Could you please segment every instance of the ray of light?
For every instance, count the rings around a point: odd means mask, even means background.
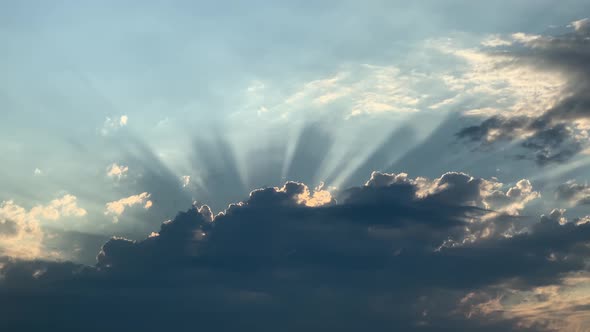
[[[294,126],[290,126],[287,135],[287,140],[285,148],[284,153],[281,171],[281,180],[287,180],[288,173],[292,166],[293,158],[304,128],[305,126],[303,122],[298,122]]]
[[[530,180],[535,181],[548,181],[554,180],[567,174],[575,172],[590,165],[590,156],[586,155],[576,160],[566,163],[553,166],[549,168],[547,167],[544,168],[531,177]]]
[[[350,185],[351,180],[361,181],[358,176],[360,172],[366,173],[361,177],[366,178],[371,171],[385,171],[410,151],[418,145],[426,141],[432,133],[444,120],[446,116],[424,118],[422,114],[415,114],[402,118],[391,131],[382,131],[377,138],[373,138],[378,135],[374,132],[372,137],[374,144],[362,146],[362,151],[356,151],[356,156],[349,153],[344,154],[339,160],[345,166],[340,169],[334,169],[328,178],[334,180],[328,181],[332,185],[338,187],[345,185]],[[415,123],[420,123],[419,128],[414,129]]]

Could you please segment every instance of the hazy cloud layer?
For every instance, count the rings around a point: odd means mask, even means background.
[[[521,140],[521,146],[531,152],[532,156],[525,154],[523,158],[531,158],[541,165],[567,161],[587,147],[590,103],[588,96],[590,89],[590,35],[584,20],[573,22],[574,31],[557,36],[543,35],[514,34],[502,44],[494,43],[495,48],[489,51],[493,55],[495,51],[499,57],[498,66],[502,67],[518,65],[523,67],[532,66],[544,71],[557,72],[565,78],[565,85],[558,99],[537,114],[524,111],[494,116],[477,125],[461,130],[457,136],[486,144],[504,140]],[[508,57],[509,61],[500,61]],[[536,94],[536,90],[527,93]]]

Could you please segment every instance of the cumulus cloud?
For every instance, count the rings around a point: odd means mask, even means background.
[[[122,328],[130,328],[148,314],[159,319],[149,321],[146,329],[159,330],[180,311],[193,322],[196,318],[202,328],[232,329],[238,327],[234,316],[240,312],[240,326],[256,326],[258,330],[336,328],[357,328],[370,322],[374,331],[437,329],[499,331],[522,330],[551,331],[547,326],[531,326],[525,315],[519,315],[518,310],[527,304],[515,298],[510,310],[501,302],[491,302],[491,295],[536,292],[553,287],[567,287],[567,275],[585,269],[590,224],[568,222],[559,209],[535,221],[517,215],[522,207],[538,196],[527,179],[509,185],[456,172],[449,172],[435,179],[413,178],[404,173],[393,174],[374,172],[365,185],[330,194],[321,186],[311,189],[302,183],[288,182],[283,186],[256,190],[245,200],[216,215],[206,206],[196,206],[163,223],[159,230],[140,242],[116,236],[103,245],[94,268],[65,263],[24,262],[2,259],[0,289],[12,291],[2,300],[20,313],[50,312],[33,321],[16,319],[0,322],[1,327],[26,326],[33,328],[38,324],[63,324],[63,313],[78,312],[68,323],[71,328],[92,322],[105,327],[113,324]],[[132,204],[147,204],[148,192],[121,200],[111,208],[117,216]],[[77,311],[72,306],[82,295],[88,310]],[[48,301],[60,297],[59,305],[44,306],[41,297]],[[19,289],[28,291],[30,301],[19,300]],[[475,229],[505,229],[501,232],[475,233]],[[553,319],[559,315],[540,312],[539,318]],[[34,290],[48,284],[54,285],[41,294]],[[207,313],[212,311],[223,314],[223,320]],[[11,233],[11,225],[5,225],[6,232]],[[566,312],[572,308],[563,305],[562,310]],[[559,297],[550,301],[564,303]]]
[[[72,195],[64,195],[63,197],[52,200],[48,205],[38,205],[28,210],[12,201],[3,201],[0,205],[0,256],[4,255],[12,257],[27,259],[46,257],[52,257],[54,253],[45,251],[43,245],[44,233],[40,224],[42,220],[54,221],[64,217],[82,217],[86,215],[87,211],[77,205],[77,198]]]
[[[334,201],[331,194],[328,190],[324,190],[324,184],[322,183],[311,191],[307,186],[303,186],[303,190],[297,197],[297,202],[306,206],[312,207],[316,207],[335,202]],[[284,187],[280,190],[286,190],[286,187]]]
[[[104,214],[108,216],[113,216],[113,222],[118,222],[119,218],[124,212],[127,208],[136,205],[143,205],[144,209],[148,209],[153,206],[153,202],[149,199],[151,195],[147,191],[139,194],[119,199],[119,200],[106,203],[105,208]]]
[[[432,180],[422,177],[412,179],[405,173],[393,174],[373,172],[366,186],[380,187],[403,183],[415,186],[417,190],[416,195],[423,198],[427,197],[445,201],[453,204],[478,207],[484,209],[512,215],[518,215],[530,201],[540,197],[540,193],[534,190],[530,181],[526,179],[519,180],[513,187],[507,187],[499,181],[476,178],[464,173],[456,172],[447,172],[440,177]]]
[[[482,142],[486,144],[502,140],[520,140],[522,148],[533,153],[530,157],[528,153],[522,153],[521,158],[532,158],[540,165],[566,161],[587,148],[590,101],[587,92],[590,88],[590,39],[586,19],[571,23],[575,30],[567,34],[556,36],[541,35],[513,34],[511,46],[500,46],[500,51],[490,51],[487,56],[498,58],[496,66],[500,68],[531,67],[544,71],[557,73],[565,79],[563,86],[556,90],[558,98],[550,98],[551,102],[541,104],[544,108],[539,112],[506,112],[492,117],[477,125],[465,128],[457,134],[459,137]],[[532,95],[537,95],[536,88]]]
[[[509,188],[507,191],[497,190],[495,185],[493,186],[491,191],[487,193],[486,202],[491,209],[498,211],[505,212],[512,215],[518,215],[526,206],[530,202],[540,197],[541,196],[539,192],[533,190],[533,187],[530,181],[526,179],[521,179],[514,186]]]
[[[114,178],[119,179],[119,180],[127,175],[128,170],[128,166],[120,165],[113,163],[107,169],[107,176]]]
[[[39,205],[34,207],[30,210],[30,214],[35,217],[50,220],[56,220],[63,216],[67,217],[71,216],[76,217],[80,217],[84,216],[88,213],[85,209],[78,207],[77,202],[77,197],[69,194],[67,194],[60,198],[52,200],[48,205]]]

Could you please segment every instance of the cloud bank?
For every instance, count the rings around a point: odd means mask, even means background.
[[[330,192],[320,187],[312,189],[298,182],[253,191],[247,200],[230,206],[215,216],[207,206],[196,206],[163,223],[159,230],[140,242],[116,237],[103,244],[94,267],[59,262],[27,261],[4,258],[0,267],[0,306],[19,314],[0,321],[2,328],[27,331],[50,325],[62,329],[101,329],[158,331],[167,328],[172,320],[177,330],[194,330],[195,324],[206,330],[253,329],[266,331],[338,329],[351,331],[371,325],[371,330],[438,331],[558,330],[562,325],[551,316],[540,315],[533,324],[515,308],[499,302],[490,310],[492,297],[543,290],[549,287],[572,287],[573,274],[585,272],[590,224],[567,222],[560,210],[536,220],[520,215],[523,207],[539,196],[526,179],[511,186],[457,172],[447,173],[435,179],[413,178],[403,173],[395,174],[374,172],[366,184],[339,192]],[[112,212],[120,215],[131,202],[144,204],[150,194],[144,193],[113,203]],[[557,301],[558,295],[537,301]],[[563,306],[564,315],[571,311],[571,307]]]

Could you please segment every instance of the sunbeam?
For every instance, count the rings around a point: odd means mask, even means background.
[[[366,331],[549,332],[590,331],[590,23],[589,0],[424,0],[308,1],[44,1],[0,1],[0,331],[194,331]]]

